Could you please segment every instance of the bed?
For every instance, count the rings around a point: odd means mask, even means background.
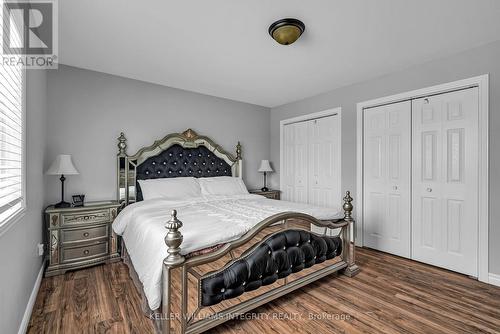
[[[207,137],[198,135],[195,131],[189,129],[181,133],[170,134],[132,155],[127,155],[127,143],[123,132],[118,139],[119,154],[117,158],[118,182],[117,195],[122,204],[121,211],[113,224],[113,229],[122,238],[122,256],[129,267],[131,276],[143,298],[143,310],[154,322],[158,333],[200,333],[330,274],[337,272],[353,277],[359,270],[355,262],[351,195],[347,192],[342,206],[334,204],[327,208],[269,199],[262,196],[249,194],[242,180],[242,147],[237,143],[235,157]],[[166,192],[158,195],[155,191]]]

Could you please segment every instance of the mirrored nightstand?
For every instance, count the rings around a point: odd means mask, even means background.
[[[256,190],[252,190],[248,191],[252,194],[254,194],[261,195],[270,199],[280,200],[280,195],[281,191],[279,190],[269,190],[264,192],[259,189],[254,189]]]
[[[48,242],[47,248],[49,265],[46,270],[45,276],[62,274],[69,270],[82,268],[98,264],[119,261],[117,236],[112,230],[111,225],[117,215],[120,204],[116,201],[89,203],[81,207],[57,208],[51,206],[45,210],[47,238]]]

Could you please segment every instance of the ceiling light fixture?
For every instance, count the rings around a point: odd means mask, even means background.
[[[295,42],[302,34],[305,30],[305,26],[304,23],[297,19],[291,18],[285,18],[275,22],[270,26],[268,31],[272,38],[280,44],[285,45],[289,45]]]

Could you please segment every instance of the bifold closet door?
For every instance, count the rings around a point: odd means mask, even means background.
[[[364,192],[363,233],[365,246],[404,257],[410,257],[410,185],[411,145],[410,141],[411,131],[411,100],[398,103],[370,108],[364,110],[364,159],[363,176]]]
[[[413,259],[477,277],[478,211],[478,87],[413,100],[413,174],[412,255]]]
[[[309,165],[308,180],[308,203],[311,204],[324,207],[337,207],[341,201],[341,187],[340,170],[341,166],[340,151],[340,122],[338,114],[313,120],[307,122],[308,126],[308,161]],[[324,228],[318,227],[312,224],[311,229],[312,231],[320,234],[325,232]],[[341,231],[337,230],[328,230],[329,235],[336,235]]]
[[[307,122],[296,123],[285,125],[283,129],[284,142],[283,146],[284,152],[284,159],[283,174],[284,172],[283,199],[285,200],[303,203],[308,203],[308,197],[308,133]]]
[[[341,165],[340,152],[340,115],[333,115],[285,125],[283,129],[283,160],[282,199],[291,201],[329,207],[334,207],[341,203],[341,182],[340,173]]]
[[[311,204],[324,207],[337,207],[341,202],[340,181],[340,170],[341,166],[340,153],[340,125],[338,114],[309,121],[307,121],[308,133],[308,162],[309,166],[308,170],[308,203]]]

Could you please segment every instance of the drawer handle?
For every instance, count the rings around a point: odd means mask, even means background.
[[[87,233],[86,231],[84,234],[83,232],[83,237],[88,237],[89,235],[88,231]]]
[[[84,250],[83,254],[86,255],[90,254],[89,253],[89,250]]]

